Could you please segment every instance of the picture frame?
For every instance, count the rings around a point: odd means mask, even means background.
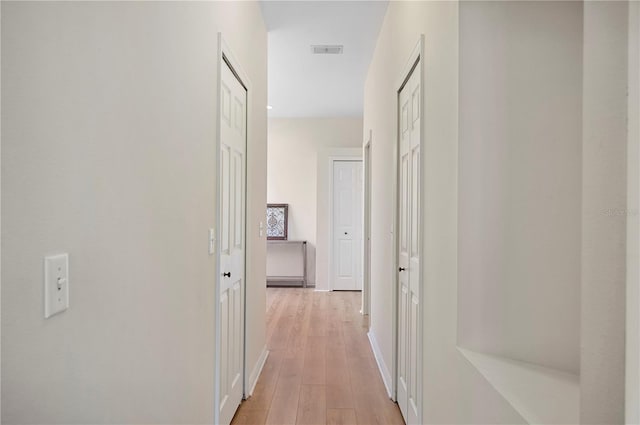
[[[278,204],[272,203],[267,205],[266,228],[267,240],[288,240],[288,204]]]

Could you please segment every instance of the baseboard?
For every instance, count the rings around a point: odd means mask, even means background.
[[[249,377],[248,386],[249,390],[247,394],[245,394],[245,399],[252,395],[260,375],[262,371],[268,357],[269,352],[265,346],[252,371]]]
[[[389,398],[393,399],[392,388],[391,382],[392,384],[391,374],[384,361],[382,355],[381,351],[379,347],[376,339],[373,333],[370,330],[367,334],[369,339],[372,350],[382,378],[384,384],[388,394]]]
[[[314,289],[315,292],[330,292],[330,290],[328,289]]]

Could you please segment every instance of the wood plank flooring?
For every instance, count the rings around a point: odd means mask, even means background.
[[[267,346],[270,353],[252,396],[241,404],[232,422],[236,425],[326,425],[404,425],[398,406],[389,399],[380,376],[367,336],[367,319],[359,313],[361,292],[316,292],[312,289],[290,288],[267,288]]]

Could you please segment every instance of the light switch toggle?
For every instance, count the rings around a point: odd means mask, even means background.
[[[57,287],[58,291],[61,291],[66,284],[68,279],[60,277],[57,280]]]

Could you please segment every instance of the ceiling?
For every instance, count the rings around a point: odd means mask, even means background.
[[[364,82],[387,6],[388,1],[262,1],[261,6],[268,33],[268,102],[272,108],[269,112],[269,117],[304,117],[361,116],[363,112]],[[343,55],[314,55],[311,51],[311,45],[335,45],[344,45]]]

